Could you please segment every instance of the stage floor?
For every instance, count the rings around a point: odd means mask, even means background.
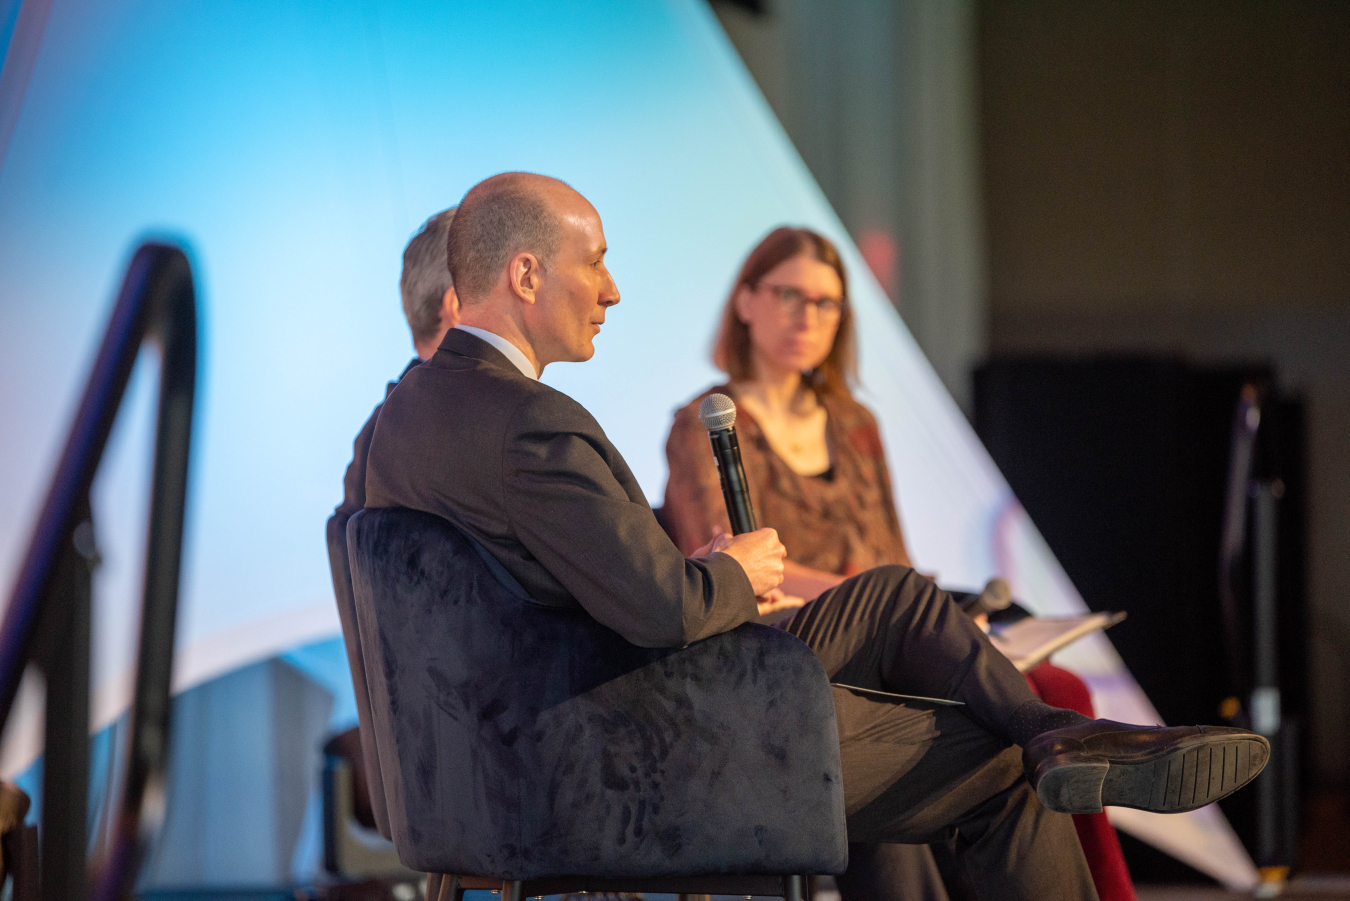
[[[1350,874],[1310,874],[1294,878],[1279,897],[1288,901],[1350,901]],[[1220,901],[1247,896],[1230,893],[1216,886],[1196,885],[1161,886],[1155,885],[1136,886],[1139,901]]]

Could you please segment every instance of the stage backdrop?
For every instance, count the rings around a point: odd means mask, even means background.
[[[719,377],[707,360],[714,321],[742,255],[768,230],[784,222],[818,228],[841,244],[852,277],[861,344],[862,396],[880,416],[902,515],[917,563],[951,586],[978,586],[998,572],[1041,614],[1078,613],[1083,604],[875,282],[702,0],[633,3],[145,2],[122,0],[0,1],[0,40],[7,49],[0,91],[0,585],[10,586],[124,265],[137,241],[151,236],[181,241],[192,254],[202,308],[202,365],[176,685],[180,689],[337,632],[323,533],[357,429],[412,353],[396,293],[401,249],[420,222],[491,173],[518,168],[560,176],[588,196],[603,216],[622,304],[611,312],[591,364],[551,366],[544,379],[592,409],[657,504],[665,481],[663,444],[672,411]],[[104,562],[97,576],[94,729],[113,721],[127,702],[144,532],[153,377],[141,366],[96,487],[96,525]],[[1216,809],[1168,819],[1124,811],[1119,824],[1235,887],[1254,883],[1254,870]],[[1144,722],[1156,716],[1106,640],[1096,638],[1060,657],[1089,680],[1101,715]],[[39,753],[30,693],[0,755],[0,772],[15,773]]]

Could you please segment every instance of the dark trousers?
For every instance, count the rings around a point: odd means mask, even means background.
[[[907,567],[885,566],[854,576],[801,609],[781,626],[812,646],[833,682],[868,689],[964,701],[964,708],[893,701],[836,687],[835,695],[850,842],[946,843],[974,898],[1000,899],[1096,899],[1096,893],[1070,817],[1043,809],[1022,772],[1020,750],[1006,739],[1007,725],[1020,705],[1037,700],[1024,679],[943,590]]]

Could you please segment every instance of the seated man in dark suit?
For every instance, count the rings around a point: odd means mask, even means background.
[[[581,609],[634,645],[676,648],[749,622],[768,608],[802,604],[779,593],[785,552],[772,529],[719,538],[685,559],[658,525],[636,479],[593,417],[575,401],[537,380],[548,363],[591,359],[594,339],[620,295],[604,264],[606,244],[599,216],[585,198],[558,180],[512,172],[486,180],[464,196],[449,238],[449,265],[461,304],[461,325],[449,331],[434,357],[407,374],[386,400],[371,445],[366,485],[368,507],[408,507],[445,517],[481,543],[538,603]],[[907,567],[887,566],[856,575],[798,610],[783,626],[813,648],[833,682],[861,688],[835,692],[850,841],[955,842],[964,872],[980,896],[1003,898],[1095,898],[1095,892],[1070,820],[1065,814],[1116,804],[1161,811],[1189,810],[1227,794],[1257,775],[1269,753],[1264,738],[1233,729],[1138,727],[1095,720],[1045,705],[945,592]],[[938,707],[878,697],[871,689],[963,701],[963,707]]]

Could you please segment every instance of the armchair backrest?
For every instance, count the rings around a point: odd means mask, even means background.
[[[348,527],[352,580],[377,749],[383,772],[393,841],[404,864],[416,870],[519,879],[585,873],[625,878],[700,873],[838,873],[847,857],[833,697],[819,660],[792,635],[752,624],[682,649],[636,648],[582,611],[545,606],[528,599],[487,552],[443,518],[404,509],[366,510],[353,515]]]
[[[326,535],[330,566],[342,632],[352,678],[358,715],[359,735],[372,814],[378,831],[388,840],[391,836],[383,779],[372,723],[365,663],[361,648],[346,537],[347,515],[334,514],[327,522]]]

